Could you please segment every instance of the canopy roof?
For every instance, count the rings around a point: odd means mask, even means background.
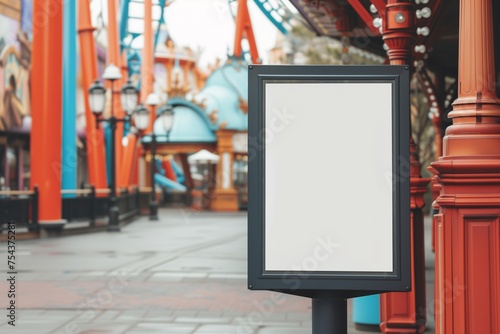
[[[188,162],[191,163],[216,163],[220,160],[219,156],[204,149],[196,153],[189,156],[188,158]]]
[[[379,16],[370,12],[371,3],[383,4],[387,1],[353,0],[290,0],[318,35],[328,36],[338,39],[342,38],[342,29],[348,24],[352,29],[347,33],[351,40],[351,45],[370,51],[385,57],[386,52],[383,48],[383,40],[377,30],[373,25],[373,19]],[[420,3],[416,5],[417,10],[428,6],[431,10],[431,15],[428,19],[422,18],[417,20],[417,27],[427,27],[431,30],[428,36],[418,35],[416,45],[425,45],[427,50],[425,54],[415,53],[415,60],[422,59],[430,70],[439,72],[445,75],[456,77],[458,66],[458,38],[459,0],[433,0],[425,4]],[[494,18],[495,54],[497,75],[500,75],[500,20]],[[493,8],[493,15],[500,13],[500,1],[492,0]],[[347,23],[338,18],[340,13],[345,13],[350,18]],[[357,9],[366,12],[363,19],[353,6],[358,6]]]

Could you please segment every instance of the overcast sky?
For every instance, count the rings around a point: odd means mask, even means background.
[[[164,17],[166,22],[166,26],[177,46],[188,46],[194,50],[202,49],[199,66],[205,67],[210,63],[214,63],[217,57],[224,61],[228,52],[232,54],[235,30],[235,22],[227,0],[174,0],[165,10]],[[266,61],[268,52],[275,44],[279,31],[266,17],[255,4],[253,0],[247,0],[260,58]],[[130,2],[129,9],[128,31],[142,33],[144,29],[143,20],[131,18],[144,16],[144,6],[137,2]],[[107,23],[107,0],[92,0],[91,5],[93,26],[100,27],[98,16],[102,13],[102,19],[106,27]],[[143,37],[139,36],[132,44],[133,47],[141,49],[143,44]],[[100,34],[98,38],[101,44],[107,44],[107,34]],[[157,20],[160,14],[158,7],[153,8],[153,17]]]
[[[225,60],[228,48],[232,54],[234,41],[235,25],[227,0],[175,0],[170,6],[166,8],[165,15],[166,24],[171,35],[178,46],[188,46],[196,50],[199,46],[203,51],[200,58],[200,66],[204,67],[209,63],[213,63],[217,57]],[[274,45],[279,32],[260,11],[253,1],[249,1],[248,4],[260,58],[267,60],[267,53]]]

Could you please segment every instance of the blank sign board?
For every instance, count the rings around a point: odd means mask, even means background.
[[[347,297],[385,291],[405,291],[410,287],[409,274],[409,139],[408,70],[403,66],[252,66],[249,71],[249,284],[251,289],[282,290],[301,295],[315,295],[314,291],[329,290]]]
[[[265,83],[265,124],[277,124],[281,113],[288,115],[289,121],[265,146],[265,265],[265,270],[298,271],[307,270],[330,271],[393,272],[392,225],[392,101],[392,84],[386,83]],[[328,249],[318,250],[316,259],[311,251],[324,243],[329,243]],[[353,92],[364,98],[352,99]],[[265,131],[273,131],[270,126]],[[288,231],[284,239],[283,231]]]

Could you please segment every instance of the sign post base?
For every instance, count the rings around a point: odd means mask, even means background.
[[[312,298],[312,334],[347,334],[347,299],[342,299]]]

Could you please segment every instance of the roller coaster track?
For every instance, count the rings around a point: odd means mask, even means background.
[[[122,19],[120,23],[120,27],[121,45],[122,49],[128,49],[137,50],[138,48],[133,45],[135,40],[142,35],[142,31],[138,30],[131,30],[129,26],[144,27],[143,18],[143,0],[121,0],[120,16]],[[156,26],[155,36],[154,41],[156,47],[161,27],[165,23],[164,14],[164,9],[167,4],[167,0],[153,0],[153,26]]]
[[[278,30],[286,35],[291,28],[291,20],[294,19],[299,21],[303,21],[303,18],[297,12],[293,7],[293,5],[289,4],[287,0],[253,0],[256,5],[268,19]],[[228,0],[228,4],[234,19],[236,16],[237,0]]]
[[[119,24],[120,36],[121,36],[120,45],[122,51],[127,50],[127,57],[129,61],[129,68],[133,73],[140,69],[140,47],[137,42],[142,35],[142,29],[137,29],[144,26],[143,19],[144,9],[143,0],[122,0],[120,3],[120,15],[121,19]],[[285,35],[291,28],[291,20],[304,21],[301,16],[287,0],[253,0],[256,5],[275,27]],[[164,12],[165,7],[174,0],[152,0],[153,4],[153,24],[155,31],[154,42],[155,48],[160,35],[161,27],[165,23]],[[228,4],[234,19],[236,15],[237,0],[228,0]]]

